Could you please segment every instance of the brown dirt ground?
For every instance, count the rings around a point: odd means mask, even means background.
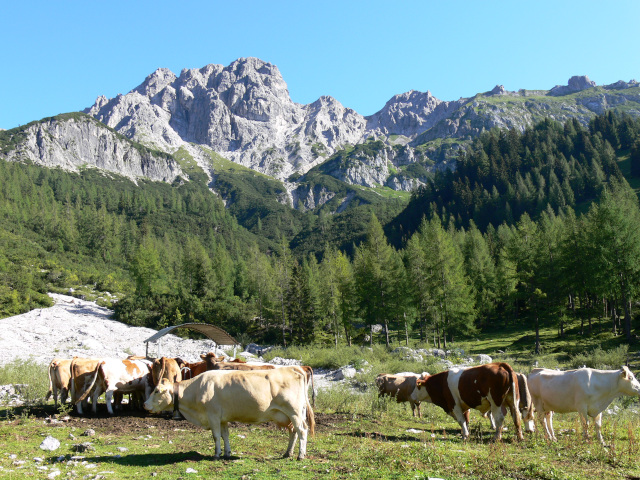
[[[120,435],[148,433],[150,427],[158,431],[173,431],[177,428],[197,431],[203,429],[185,420],[173,420],[170,413],[158,415],[126,408],[110,416],[104,404],[99,404],[97,414],[93,415],[79,416],[75,411],[67,415],[60,414],[53,405],[35,406],[14,408],[13,413],[17,419],[27,413],[29,417],[45,421],[52,420],[52,425],[71,426],[81,429],[108,430],[111,434]],[[323,431],[336,430],[338,426],[346,420],[347,415],[315,413],[316,431]],[[266,424],[267,428],[279,429],[275,424]],[[231,422],[230,427],[237,427],[239,423]],[[6,418],[0,409],[0,418]]]

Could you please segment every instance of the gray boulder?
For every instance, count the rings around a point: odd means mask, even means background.
[[[51,436],[47,436],[40,445],[40,449],[47,451],[53,451],[57,450],[60,446],[60,441],[55,438]]]

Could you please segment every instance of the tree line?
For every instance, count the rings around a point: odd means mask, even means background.
[[[216,324],[242,340],[291,344],[372,342],[377,324],[387,345],[412,338],[446,347],[451,341],[497,325],[525,325],[532,330],[536,352],[540,350],[540,327],[554,324],[561,336],[568,322],[580,321],[582,335],[591,333],[594,319],[608,317],[611,329],[633,339],[633,308],[640,284],[640,214],[637,197],[617,165],[628,160],[632,172],[638,145],[639,122],[631,117],[608,114],[594,119],[587,128],[572,120],[563,125],[548,120],[521,133],[500,129],[485,133],[458,160],[457,170],[439,173],[414,196],[408,209],[400,217],[404,222],[387,225],[387,234],[374,213],[362,221],[367,236],[347,249],[327,243],[321,255],[295,254],[288,237],[268,242],[241,227],[203,181],[176,182],[172,185],[141,181],[137,184],[90,169],[77,173],[0,161],[0,243],[0,314],[6,316],[47,304],[46,290],[84,284],[119,293],[115,317],[129,324],[157,328],[192,321]]]

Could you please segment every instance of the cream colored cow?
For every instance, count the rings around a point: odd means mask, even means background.
[[[158,413],[174,406],[191,423],[211,430],[215,444],[215,457],[219,459],[221,452],[220,438],[224,439],[224,456],[228,458],[231,454],[229,439],[228,422],[258,423],[271,422],[289,430],[289,444],[284,457],[291,456],[299,437],[299,460],[306,456],[307,436],[309,431],[313,434],[315,426],[314,415],[308,400],[306,373],[299,367],[284,367],[276,369],[252,371],[222,370],[205,372],[193,379],[172,383],[165,379],[160,381],[144,405],[147,410]]]
[[[45,400],[46,402],[53,395],[55,405],[57,408],[58,402],[58,390],[60,390],[60,400],[61,404],[65,403],[70,392],[71,374],[71,364],[72,360],[68,359],[64,359],[54,358],[49,365],[48,369],[49,387]]]
[[[604,445],[604,441],[601,432],[602,413],[614,399],[621,395],[640,396],[640,384],[628,367],[624,366],[618,370],[599,370],[588,368],[582,368],[577,370],[561,371],[539,368],[532,370],[528,377],[528,384],[534,407],[540,418],[544,428],[545,437],[555,441],[552,418],[554,412],[561,413],[578,412],[583,424],[583,437],[588,439],[588,417],[594,418],[597,438]]]

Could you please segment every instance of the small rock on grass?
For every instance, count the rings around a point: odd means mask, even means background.
[[[43,450],[52,451],[57,450],[60,446],[60,441],[55,438],[51,436],[47,436],[40,445],[40,448]]]

